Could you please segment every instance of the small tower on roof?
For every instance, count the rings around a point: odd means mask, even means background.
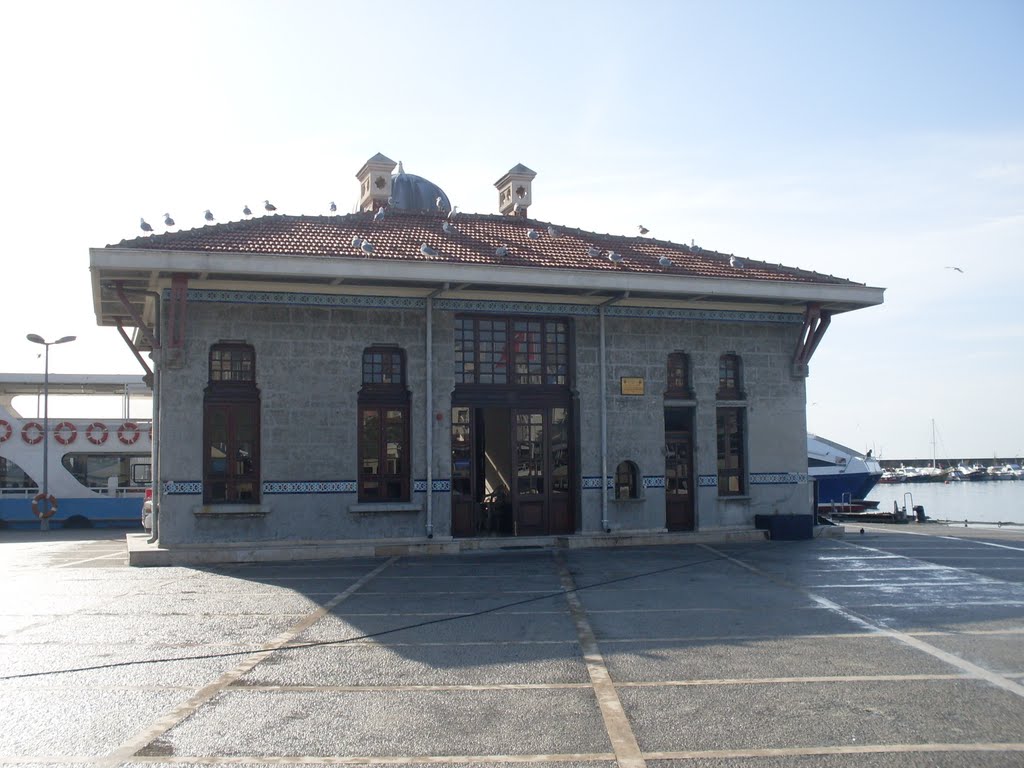
[[[398,164],[379,152],[365,163],[356,175],[360,185],[359,211],[374,211],[386,205],[392,192],[392,172]]]
[[[499,193],[499,212],[503,215],[527,216],[527,209],[532,202],[532,181],[536,176],[535,172],[520,163],[511,169],[494,184]]]

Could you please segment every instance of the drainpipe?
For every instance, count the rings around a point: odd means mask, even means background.
[[[425,395],[426,399],[425,416],[426,456],[426,537],[431,540],[433,533],[432,485],[433,477],[432,467],[433,463],[433,389],[432,385],[433,373],[433,358],[432,353],[433,331],[432,327],[433,299],[448,288],[449,284],[445,283],[442,287],[436,289],[426,296],[426,350]]]
[[[611,532],[608,514],[607,482],[608,474],[607,406],[607,378],[605,328],[605,313],[606,307],[626,297],[630,294],[626,292],[621,295],[607,300],[599,305],[599,336],[600,398],[601,404],[600,413],[601,435],[601,511],[602,515],[601,524],[602,529],[606,534]]]

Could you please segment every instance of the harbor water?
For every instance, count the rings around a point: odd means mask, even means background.
[[[913,506],[923,506],[928,518],[962,524],[964,520],[970,521],[971,525],[996,525],[1000,523],[1014,523],[1024,526],[1024,481],[990,481],[970,482],[877,484],[866,498],[878,502],[878,512],[892,512],[894,500],[899,507],[906,507],[907,513],[912,516]]]

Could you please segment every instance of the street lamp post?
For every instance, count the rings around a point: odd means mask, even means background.
[[[44,345],[45,349],[44,364],[44,379],[43,398],[44,404],[43,427],[43,478],[42,493],[45,498],[45,503],[49,505],[48,480],[48,449],[49,439],[48,416],[48,360],[49,346],[74,341],[77,336],[66,336],[52,342],[47,342],[40,336],[36,334],[28,334],[26,338],[33,343]],[[49,519],[40,514],[40,530],[49,530]]]

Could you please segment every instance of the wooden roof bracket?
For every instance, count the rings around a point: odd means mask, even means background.
[[[153,384],[153,372],[143,358],[139,350],[125,331],[121,319],[116,319],[116,326],[120,334],[146,373],[143,378],[146,385],[152,388]]]
[[[794,352],[792,371],[793,376],[799,378],[806,378],[809,374],[809,362],[823,337],[831,321],[832,313],[822,309],[819,303],[810,303],[806,306],[804,321]]]
[[[126,311],[131,318],[135,327],[140,331],[147,340],[153,349],[156,350],[160,348],[160,344],[153,332],[145,323],[136,306],[132,304],[122,282],[115,280],[114,285],[115,292],[119,300]]]

